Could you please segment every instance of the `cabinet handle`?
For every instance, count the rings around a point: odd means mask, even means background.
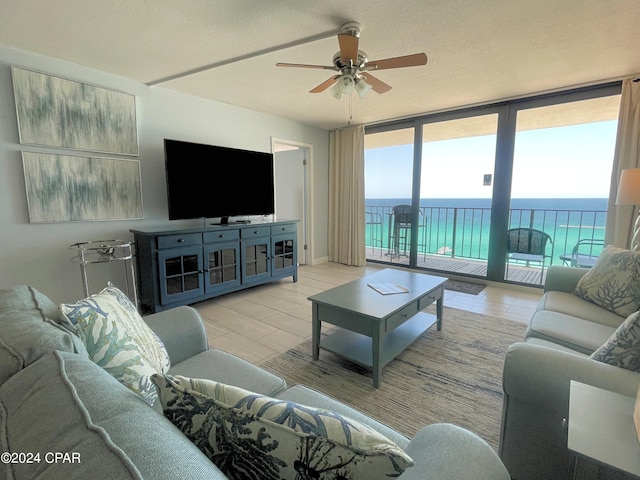
[[[184,243],[185,241],[185,239],[181,238],[176,241],[179,243]]]

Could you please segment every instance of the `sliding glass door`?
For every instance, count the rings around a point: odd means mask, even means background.
[[[366,128],[365,143],[365,168],[367,260],[404,265],[439,272],[537,286],[543,285],[548,265],[572,264],[576,249],[589,248],[587,255],[596,258],[601,250],[615,141],[621,84],[616,83],[426,116]]]
[[[421,173],[420,180],[420,233],[418,241],[417,267],[453,271],[485,277],[487,273],[488,248],[490,231],[493,183],[496,149],[497,112],[425,124],[422,129]]]
[[[541,285],[544,280],[546,269],[551,265],[571,264],[573,253],[596,258],[602,249],[616,134],[620,95],[615,95],[570,102],[519,109],[517,115],[510,208],[509,229],[513,232],[510,252],[504,279],[515,282]]]
[[[365,136],[365,194],[367,258],[398,264],[408,265],[411,251],[411,215],[414,160],[414,128],[400,129]]]
[[[398,129],[368,134],[365,138],[365,186],[367,259],[414,267],[448,271],[454,270],[482,277],[486,276],[496,144],[498,113],[494,110],[481,114],[460,116]]]

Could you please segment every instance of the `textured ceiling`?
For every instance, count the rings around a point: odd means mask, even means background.
[[[275,62],[329,64],[338,47],[335,35],[343,23],[354,20],[361,24],[360,46],[371,60],[423,52],[430,58],[426,66],[376,72],[376,76],[394,88],[382,95],[371,92],[364,98],[352,97],[352,124],[369,123],[607,81],[640,73],[640,27],[640,0],[402,0],[269,0],[1,0],[0,45],[40,53],[149,84],[263,112],[330,129],[346,125],[349,115],[349,98],[336,101],[329,93],[311,94],[307,92],[334,73],[321,70],[277,68]],[[214,68],[172,79],[177,76],[209,66]]]

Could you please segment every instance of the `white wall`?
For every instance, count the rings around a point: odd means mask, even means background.
[[[327,257],[328,175],[328,132],[285,119],[177,93],[158,87],[151,87],[126,79],[46,57],[0,47],[0,288],[23,283],[31,284],[57,302],[74,300],[82,297],[82,285],[79,265],[69,262],[74,253],[68,246],[81,241],[119,238],[132,239],[129,229],[169,224],[165,184],[163,138],[169,138],[271,152],[271,137],[284,138],[314,145],[315,236],[313,240],[315,256],[321,259]],[[20,150],[47,151],[53,150],[19,145],[10,66],[28,69],[130,93],[136,96],[144,209],[144,220],[33,224],[29,222]],[[122,281],[122,264],[92,264],[89,281],[92,292],[99,290],[107,280]],[[170,222],[179,226],[187,222]]]

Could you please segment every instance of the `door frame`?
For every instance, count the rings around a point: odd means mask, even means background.
[[[303,245],[298,246],[299,250],[302,250],[306,265],[314,265],[314,255],[313,240],[314,228],[313,213],[314,209],[313,201],[314,197],[313,192],[313,145],[308,143],[285,139],[277,137],[271,137],[271,147],[275,162],[276,145],[286,145],[296,147],[305,150],[305,158],[303,188],[304,203],[302,225],[298,227],[303,229]],[[278,188],[276,180],[275,188]]]

